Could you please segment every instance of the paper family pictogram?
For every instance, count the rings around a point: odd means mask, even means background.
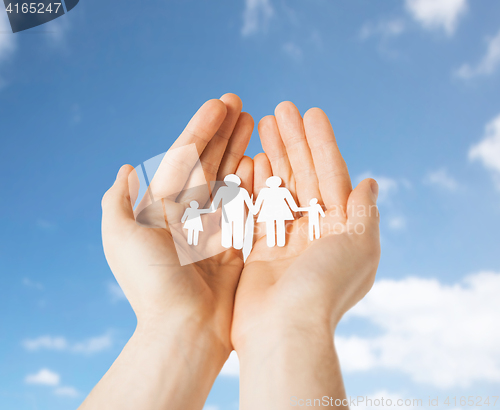
[[[320,238],[320,216],[325,217],[324,211],[316,198],[312,198],[309,203],[309,207],[299,208],[290,192],[286,187],[281,187],[282,181],[280,177],[276,176],[269,177],[266,181],[267,187],[261,190],[254,204],[247,190],[241,187],[241,180],[236,174],[229,174],[224,179],[225,186],[220,187],[208,209],[200,209],[197,201],[190,201],[190,207],[186,209],[181,221],[184,229],[188,230],[187,243],[196,247],[199,241],[199,233],[203,231],[202,214],[215,213],[220,205],[222,214],[221,223],[221,244],[225,248],[243,249],[244,259],[250,253],[253,243],[254,215],[258,215],[257,222],[266,223],[266,241],[268,247],[285,246],[286,234],[285,227],[286,221],[295,220],[293,212],[308,212],[309,220],[309,237],[310,241]],[[245,212],[247,208],[247,216],[245,221]]]

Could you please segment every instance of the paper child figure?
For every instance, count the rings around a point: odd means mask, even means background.
[[[212,211],[209,209],[199,209],[199,203],[194,200],[190,202],[190,208],[187,208],[180,221],[184,223],[183,228],[188,230],[188,234],[187,241],[188,245],[198,245],[199,233],[201,231],[203,231],[203,226],[201,218],[201,214],[209,213]]]
[[[236,174],[229,174],[223,179],[226,185],[219,188],[211,205],[210,209],[214,212],[220,204],[222,209],[221,227],[222,229],[221,243],[223,247],[228,248],[232,246],[236,249],[242,249],[244,242],[245,210],[245,203],[251,213],[253,205],[247,190],[240,187],[241,180]]]
[[[315,239],[313,238],[319,239],[321,234],[320,231],[320,226],[319,215],[325,218],[325,214],[322,208],[318,203],[317,198],[314,198],[309,201],[310,207],[301,207],[300,211],[304,212],[308,212],[309,224],[309,238],[311,241]]]
[[[268,247],[274,247],[276,243],[280,247],[285,246],[285,221],[290,220],[295,220],[291,210],[298,213],[299,209],[288,189],[280,186],[282,182],[281,178],[277,176],[271,176],[266,181],[267,188],[263,188],[260,192],[257,198],[254,209],[254,213],[259,212],[257,222],[266,222],[266,228],[267,243]]]

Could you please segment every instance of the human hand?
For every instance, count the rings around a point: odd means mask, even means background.
[[[209,335],[213,357],[217,357],[219,370],[231,350],[230,329],[235,291],[243,264],[240,251],[230,250],[202,261],[180,267],[170,225],[163,220],[164,213],[160,213],[164,228],[151,228],[140,226],[136,223],[130,197],[136,202],[138,177],[130,165],[122,167],[113,186],[104,196],[102,232],[105,255],[111,269],[136,314],[139,328],[179,328]],[[253,130],[253,120],[249,114],[241,112],[242,102],[235,94],[226,94],[219,100],[208,100],[198,111],[169,151],[176,150],[176,156],[166,154],[149,188],[157,198],[165,198],[165,194],[179,193],[188,185],[193,186],[191,170],[182,167],[192,159],[182,157],[183,147],[195,144],[202,168],[202,179],[210,182],[219,179],[217,175],[236,173],[247,183],[252,184],[253,164],[251,159],[243,156]],[[208,197],[208,188],[206,184],[202,190],[181,193],[173,206],[180,219],[189,201],[195,199],[203,206]],[[138,206],[136,212],[145,208],[143,200]],[[208,235],[212,242],[221,240]],[[158,203],[166,206],[163,200]],[[194,335],[193,342],[198,338]]]
[[[264,117],[258,127],[265,154],[258,154],[254,159],[254,193],[258,194],[265,185],[266,179],[272,175],[280,177],[303,210],[312,198],[318,198],[319,204],[325,206],[326,217],[321,219],[321,240],[308,241],[308,217],[302,217],[289,222],[285,247],[267,247],[264,227],[257,226],[258,237],[244,267],[237,290],[232,332],[232,340],[241,362],[242,408],[280,409],[289,407],[282,400],[301,391],[309,397],[321,397],[329,392],[333,397],[344,397],[342,381],[333,343],[333,333],[340,318],[368,292],[374,281],[380,254],[378,211],[376,205],[378,186],[373,179],[363,180],[353,191],[346,165],[340,153],[329,121],[324,112],[317,108],[309,109],[303,120],[293,103],[285,102],[276,107],[275,116]],[[259,374],[267,374],[266,385],[258,385]],[[333,391],[333,380],[340,380]]]

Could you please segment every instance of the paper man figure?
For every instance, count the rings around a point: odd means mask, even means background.
[[[198,209],[200,204],[196,201],[190,201],[190,208],[187,208],[180,221],[184,223],[183,228],[188,230],[187,244],[192,245],[198,245],[199,233],[201,231],[203,231],[203,226],[201,218],[201,214],[203,214],[211,212],[210,209]]]
[[[245,203],[251,213],[252,212],[253,204],[246,189],[240,187],[241,180],[236,174],[229,174],[223,179],[226,185],[219,188],[212,203],[210,208],[213,213],[221,203],[222,217],[221,219],[222,231],[221,243],[223,247],[228,248],[232,246],[236,249],[242,249],[244,242],[245,210]]]
[[[311,241],[315,239],[313,238],[320,239],[320,230],[319,215],[325,218],[325,214],[321,206],[316,198],[314,198],[309,201],[310,207],[301,207],[299,211],[308,212],[309,224],[309,238]]]
[[[290,209],[296,212],[300,211],[288,189],[280,186],[282,182],[281,178],[277,176],[271,176],[266,181],[267,188],[263,188],[260,192],[257,198],[254,209],[254,213],[259,212],[257,222],[266,222],[266,228],[267,243],[268,247],[274,247],[276,243],[280,247],[284,247],[286,235],[285,228],[285,221],[295,219]]]

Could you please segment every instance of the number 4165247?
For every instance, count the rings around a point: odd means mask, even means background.
[[[57,14],[62,3],[49,3],[47,6],[43,3],[22,3],[21,7],[18,3],[13,5],[10,2],[5,10],[9,13],[21,13],[25,14],[30,13],[51,13],[53,12]],[[54,8],[51,6],[54,5]]]

